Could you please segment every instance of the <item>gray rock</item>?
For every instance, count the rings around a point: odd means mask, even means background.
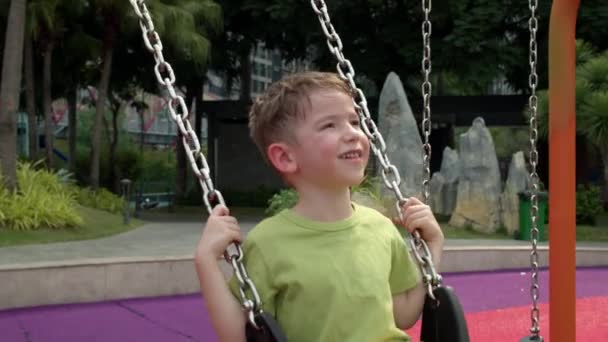
[[[501,214],[502,222],[509,234],[512,235],[519,231],[519,204],[518,193],[527,189],[529,183],[528,172],[523,152],[520,151],[513,154],[509,168],[507,181],[506,181],[504,190],[501,196],[501,205],[502,209]]]
[[[496,231],[500,226],[500,201],[501,189],[500,174],[493,139],[482,118],[477,117],[473,122],[473,126],[466,132],[459,136],[459,154],[462,165],[462,172],[458,185],[456,206],[449,222],[452,226],[461,227],[470,226],[477,231],[490,233]]]
[[[440,171],[433,174],[430,184],[430,189],[431,195],[429,203],[434,213],[447,216],[452,214],[456,204],[458,183],[461,171],[461,164],[457,152],[449,147],[446,147],[443,152],[441,167]]]
[[[378,119],[378,128],[385,140],[387,148],[387,153],[391,163],[395,165],[399,171],[401,182],[400,188],[404,196],[420,196],[423,176],[422,141],[418,131],[417,125],[402,84],[396,73],[390,72],[380,93]],[[382,198],[393,196],[392,192],[382,185]],[[381,167],[377,162],[376,167],[376,176],[381,179]]]

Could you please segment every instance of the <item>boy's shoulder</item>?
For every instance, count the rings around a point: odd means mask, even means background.
[[[402,239],[402,235],[399,231],[399,228],[395,226],[394,222],[382,212],[374,208],[359,204],[353,202],[357,210],[360,214],[360,224],[362,224],[378,233],[391,239],[396,238],[400,240]]]
[[[263,219],[254,226],[248,234],[248,239],[263,239],[266,237],[276,236],[276,234],[282,231],[281,227],[285,226],[286,222],[281,216],[281,212],[270,216]]]
[[[384,224],[393,225],[392,221],[384,214],[377,209],[366,205],[353,202],[355,209],[359,216],[366,220],[374,221],[375,222]]]

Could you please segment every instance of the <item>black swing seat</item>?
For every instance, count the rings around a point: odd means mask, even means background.
[[[262,311],[262,312],[255,314],[255,320],[259,327],[259,329],[255,327],[249,322],[246,326],[246,342],[286,342],[287,340],[284,334],[278,324],[272,316]]]
[[[427,295],[424,306],[422,319],[421,336],[421,342],[469,342],[469,337],[467,325],[462,307],[452,288],[443,286],[435,288],[433,293],[437,301],[431,298]]]
[[[542,337],[543,336],[535,336],[531,335],[531,336],[524,337],[524,338],[519,341],[521,342],[542,342],[544,341]]]

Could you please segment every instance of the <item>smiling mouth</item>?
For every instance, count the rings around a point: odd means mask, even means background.
[[[362,157],[362,151],[356,150],[354,151],[350,151],[343,153],[338,156],[339,159],[358,159]]]

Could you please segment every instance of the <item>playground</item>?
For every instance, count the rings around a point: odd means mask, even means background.
[[[608,249],[608,147],[607,45],[587,30],[599,29],[587,6],[577,33],[578,1],[524,2],[511,13],[487,3],[489,14],[462,7],[443,8],[433,22],[431,0],[418,3],[416,25],[423,46],[415,57],[385,41],[374,41],[408,31],[394,15],[412,4],[384,2],[363,14],[349,2],[316,0],[289,6],[269,0],[254,1],[244,7],[224,1],[81,1],[11,0],[0,12],[4,31],[0,124],[0,236],[9,237],[0,243],[0,339],[10,341],[271,341],[347,338],[367,340],[391,337],[423,342],[608,340]],[[342,13],[365,22],[384,31],[350,34]],[[433,31],[453,58],[437,57]],[[38,69],[43,68],[41,107],[35,95]],[[469,24],[500,13],[505,18],[476,27]],[[55,45],[71,52],[54,67]],[[69,89],[58,108],[52,93],[59,87]],[[381,47],[393,51],[372,61],[368,52]],[[310,15],[303,22],[297,15],[305,6]],[[50,73],[62,74],[62,80],[53,84]],[[321,28],[310,34],[310,18]],[[269,27],[239,24],[265,21]],[[482,64],[495,64],[496,70],[478,68]]]

